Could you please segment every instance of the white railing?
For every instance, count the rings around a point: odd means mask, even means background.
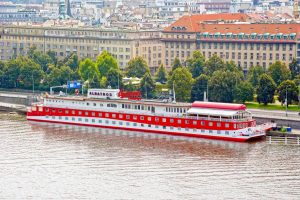
[[[300,136],[296,137],[292,137],[284,136],[285,137],[277,136],[267,136],[267,140],[266,140],[271,146],[271,144],[284,145],[298,145],[299,147],[300,143]]]

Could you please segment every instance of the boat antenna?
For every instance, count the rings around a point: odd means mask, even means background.
[[[173,103],[176,103],[176,96],[174,87],[176,86],[174,86],[175,84],[174,85],[175,81],[173,81]]]

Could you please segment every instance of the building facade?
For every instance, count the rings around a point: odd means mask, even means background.
[[[187,58],[191,56],[193,51],[200,50],[207,59],[216,54],[226,61],[234,61],[237,65],[241,67],[246,71],[252,66],[260,65],[267,69],[273,63],[278,60],[284,62],[288,65],[295,57],[300,64],[300,45],[298,41],[299,36],[300,24],[253,24],[247,23],[247,17],[240,14],[240,18],[237,16],[230,18],[222,15],[223,22],[217,21],[213,18],[206,21],[200,21],[190,16],[184,17],[171,25],[163,31],[162,40],[165,45],[165,63],[167,68],[170,68],[175,57],[178,57],[183,63]],[[238,20],[233,24],[231,20]]]
[[[0,60],[8,60],[16,56],[22,55],[26,55],[29,47],[36,46],[40,51],[45,52],[50,50],[55,51],[57,56],[61,59],[64,58],[72,53],[76,53],[80,58],[84,58],[88,57],[94,59],[103,51],[105,50],[111,53],[118,61],[121,69],[125,68],[129,60],[137,56],[142,56],[147,62],[152,72],[154,72],[159,66],[164,58],[163,52],[164,52],[163,44],[160,40],[160,31],[140,31],[118,30],[112,30],[110,29],[104,30],[93,28],[69,28],[57,27],[27,26],[13,26],[0,26],[0,32],[1,36],[0,41]]]

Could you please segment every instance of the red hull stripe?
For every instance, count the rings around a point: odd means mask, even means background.
[[[229,137],[215,136],[201,135],[189,134],[174,132],[169,132],[154,130],[141,129],[122,127],[114,127],[99,125],[84,124],[76,123],[62,122],[45,120],[35,119],[28,119],[26,120],[41,122],[46,122],[55,123],[66,124],[82,126],[96,127],[103,128],[116,129],[134,131],[145,132],[152,133],[156,133],[168,135],[179,136],[189,137],[196,138],[200,138],[213,139],[229,141],[240,142],[244,142],[251,139],[259,138],[264,137],[260,135],[255,137],[247,138],[237,138]]]
[[[169,126],[185,128],[192,128],[210,130],[236,130],[244,128],[249,127],[255,126],[255,120],[251,120],[246,122],[229,122],[213,121],[207,120],[182,118],[174,116],[173,117],[165,116],[156,116],[144,114],[139,114],[139,112],[135,113],[136,114],[130,113],[121,113],[110,111],[98,111],[78,109],[63,108],[59,108],[43,107],[41,111],[34,111],[26,113],[29,116],[51,116],[84,117],[98,117],[100,113],[102,118],[113,119],[132,122],[148,124],[164,126]],[[173,122],[170,121],[173,120]]]

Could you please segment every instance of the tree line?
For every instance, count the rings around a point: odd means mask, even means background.
[[[107,51],[103,51],[94,61],[89,58],[80,60],[76,54],[72,54],[61,61],[55,56],[55,52],[51,51],[43,53],[35,48],[37,47],[31,47],[27,55],[18,57],[4,62],[0,62],[0,87],[5,88],[13,88],[30,89],[34,86],[40,90],[47,90],[52,86],[56,86],[63,85],[72,80],[80,80],[89,87],[94,88],[121,88],[125,90],[140,90],[144,98],[154,98],[160,96],[162,89],[175,89],[176,97],[177,101],[191,102],[197,100],[203,100],[204,92],[207,91],[209,100],[219,102],[240,102],[253,101],[255,96],[257,101],[260,103],[266,104],[274,102],[274,95],[278,95],[278,100],[283,103],[287,94],[289,104],[297,102],[299,93],[298,87],[300,83],[300,68],[295,58],[287,67],[283,62],[277,61],[270,66],[267,70],[260,66],[251,67],[246,76],[242,69],[236,65],[233,61],[226,62],[216,55],[206,59],[200,51],[194,51],[191,57],[186,60],[184,66],[177,57],[172,64],[172,68],[168,73],[162,64],[158,69],[156,74],[152,75],[146,61],[141,57],[134,58],[129,61],[124,72],[119,68],[117,60]],[[125,84],[121,81],[124,76],[131,77],[136,77],[142,79],[138,85],[131,83]]]

